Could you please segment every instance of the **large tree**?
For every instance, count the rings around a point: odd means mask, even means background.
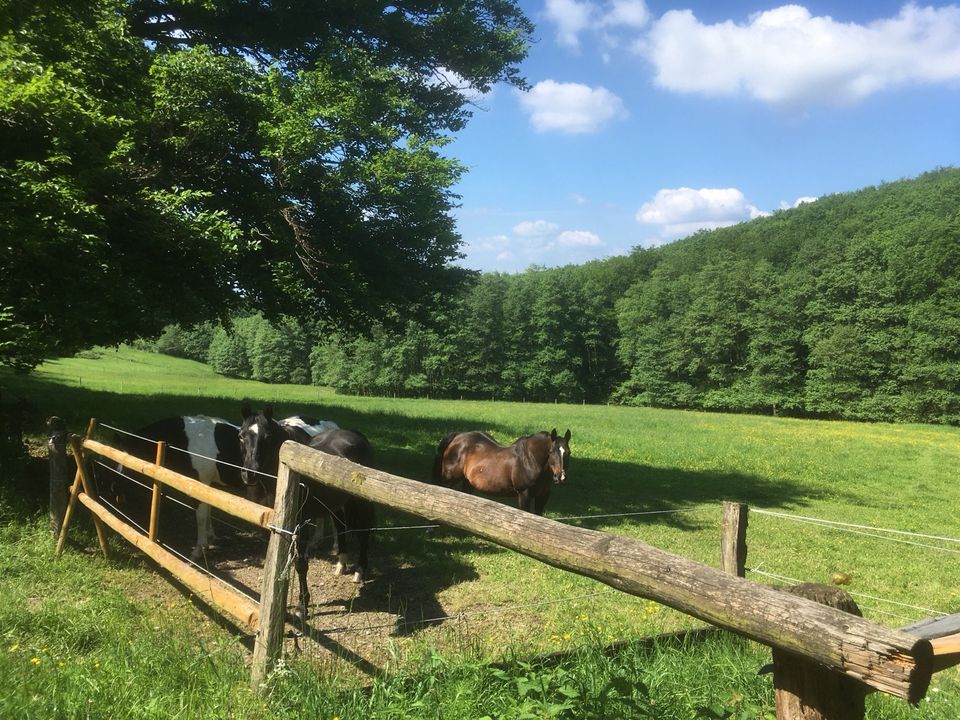
[[[496,81],[524,86],[518,69],[533,29],[513,0],[396,1],[228,0],[0,0],[0,327],[0,361],[27,369],[45,356],[159,332],[169,322],[191,323],[244,308],[345,320],[387,315],[457,281],[449,262],[458,255],[459,239],[449,212],[458,200],[451,190],[463,168],[440,149],[468,119],[472,106],[464,90],[487,91]]]

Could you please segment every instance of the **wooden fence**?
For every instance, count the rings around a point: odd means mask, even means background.
[[[287,582],[280,563],[289,553],[298,489],[290,477],[295,473],[401,511],[464,530],[558,568],[590,577],[627,593],[656,601],[774,648],[776,662],[799,661],[802,667],[814,666],[841,682],[832,685],[816,680],[812,689],[801,683],[799,691],[804,714],[778,714],[781,718],[863,718],[862,708],[820,711],[821,700],[803,694],[881,691],[916,704],[926,693],[933,672],[944,664],[935,662],[931,641],[913,634],[885,627],[819,602],[744,579],[746,509],[734,504],[724,505],[723,571],[663,551],[639,541],[572,526],[509,507],[501,503],[371,469],[288,440],[281,448],[276,507],[266,508],[209,487],[95,441],[71,437],[78,468],[56,552],[61,552],[75,502],[79,501],[93,512],[102,547],[107,551],[102,525],[109,526],[150,556],[202,598],[233,616],[257,635],[251,675],[252,686],[258,689],[279,656],[284,626]],[[209,579],[159,546],[155,540],[157,502],[153,506],[150,535],[144,535],[129,527],[97,502],[85,470],[85,452],[97,453],[234,516],[271,530],[259,606],[228,586],[214,588]]]
[[[802,666],[817,666],[842,681],[820,691],[815,684],[796,688],[803,696],[795,708],[783,708],[782,718],[863,718],[863,704],[850,708],[841,702],[826,708],[817,694],[821,692],[847,693],[851,686],[862,691],[878,690],[915,704],[925,695],[935,668],[931,641],[903,631],[891,629],[802,596],[746,580],[736,574],[745,559],[746,513],[738,507],[724,507],[724,534],[734,539],[724,541],[725,572],[663,551],[640,541],[567,525],[485,499],[370,469],[289,441],[281,447],[281,465],[291,471],[395,509],[464,530],[558,568],[589,577],[627,593],[658,602],[771,647],[781,663],[799,659]]]
[[[201,599],[233,618],[243,628],[256,635],[251,674],[251,685],[258,690],[281,651],[287,590],[287,574],[282,572],[283,561],[289,554],[298,493],[287,469],[282,467],[278,480],[275,507],[269,508],[206,485],[161,466],[165,444],[158,443],[157,462],[149,462],[89,438],[96,424],[92,420],[85,439],[73,434],[70,439],[77,468],[58,535],[56,557],[62,553],[75,507],[78,501],[92,512],[99,542],[105,557],[109,557],[105,529],[112,529],[169,572]],[[157,543],[162,487],[171,487],[200,502],[209,504],[227,514],[271,531],[266,556],[259,604],[232,587],[201,572]],[[148,534],[141,533],[99,502],[88,469],[88,459],[93,453],[155,480]]]

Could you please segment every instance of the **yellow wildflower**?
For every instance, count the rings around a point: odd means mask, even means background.
[[[40,665],[42,661],[37,657],[33,657],[32,659],[31,657],[31,663],[35,665]]]

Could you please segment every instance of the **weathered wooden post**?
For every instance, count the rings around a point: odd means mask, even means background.
[[[70,465],[67,453],[67,429],[65,421],[61,417],[53,416],[47,419],[47,426],[49,434],[48,444],[49,472],[49,508],[48,512],[51,530],[55,539],[59,537],[70,495]]]
[[[773,653],[776,716],[778,720],[863,720],[865,716],[865,698],[869,688],[846,675],[831,670],[791,652],[774,648]],[[836,586],[807,583],[783,589],[788,592],[861,617],[862,613],[847,592]]]
[[[743,503],[724,501],[722,514],[721,559],[721,570],[740,577],[745,577],[745,568],[747,551],[746,536],[748,521],[748,506]]]
[[[251,665],[251,688],[258,693],[281,653],[285,618],[287,590],[291,563],[292,543],[296,520],[299,492],[299,485],[286,463],[281,462],[278,473],[273,523],[265,560],[261,592],[260,618]]]

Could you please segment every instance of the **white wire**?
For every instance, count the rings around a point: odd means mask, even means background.
[[[887,533],[955,543],[960,543],[960,539],[926,534],[894,529],[882,528],[864,525],[829,520],[811,517],[778,512],[757,508],[750,508],[750,512],[775,516],[805,522],[810,522],[818,524],[831,525]]]
[[[830,530],[880,539],[892,542],[930,549],[953,554],[960,554],[960,550],[951,548],[924,543],[858,530],[836,525],[827,521],[822,522],[812,518],[804,518],[802,519],[798,516],[785,516],[791,519],[803,523],[825,528]],[[768,513],[760,510],[756,511],[761,514],[766,514],[777,515],[777,513]]]
[[[261,475],[276,480],[276,475],[257,470],[249,469],[239,465],[174,446],[168,445],[167,450],[176,450],[190,456],[196,457],[208,460],[215,463],[240,470],[245,470],[250,473]],[[141,436],[105,423],[99,423],[100,426],[125,434],[156,445],[158,441],[153,439]]]
[[[942,616],[946,616],[950,614],[937,610],[913,605],[866,594],[848,591],[851,596],[858,597],[862,597],[924,612],[931,613]],[[748,570],[753,573],[796,584],[800,584],[804,581],[759,570],[760,565],[755,568],[749,568]]]
[[[201,572],[213,579],[217,580],[226,586],[235,590],[249,599],[259,604],[259,599],[228,583],[221,578],[215,575],[207,568],[200,565],[171,546],[164,543],[157,542],[158,545],[179,558],[183,561],[195,567]],[[109,508],[118,515],[123,518],[130,524],[138,529],[144,535],[148,534],[147,530],[111,503],[103,498],[99,498],[99,502]]]
[[[695,511],[700,508],[691,507],[689,508],[683,508],[666,510],[646,511],[623,513],[589,515],[552,517],[548,518],[558,521],[589,519],[640,516],[646,515],[678,513]]]
[[[138,480],[132,476],[124,474],[115,468],[98,460],[94,463],[147,490],[152,491],[153,486],[149,485]],[[163,493],[163,498],[178,504],[196,513],[197,507],[167,493]],[[241,533],[247,532],[249,530],[237,526],[217,516],[211,515],[211,520]],[[256,525],[252,526],[256,528],[260,527]]]

